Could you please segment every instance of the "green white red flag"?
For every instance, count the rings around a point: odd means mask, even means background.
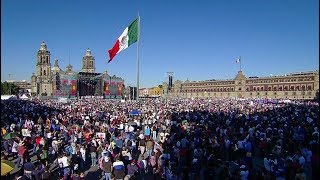
[[[108,50],[110,59],[109,59],[108,63],[110,63],[114,57],[114,56],[128,47],[132,44],[138,41],[138,25],[139,22],[138,18],[135,20],[127,27],[125,29],[118,39],[117,40],[112,48]]]

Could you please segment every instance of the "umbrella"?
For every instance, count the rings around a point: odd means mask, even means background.
[[[6,139],[6,140],[15,138],[17,135],[15,133],[11,132],[6,134],[5,134],[3,138]]]
[[[11,172],[15,167],[15,163],[12,162],[7,160],[1,160],[1,176],[3,176]]]
[[[136,108],[134,111],[133,109],[130,113],[130,115],[138,115],[142,113],[138,110]]]

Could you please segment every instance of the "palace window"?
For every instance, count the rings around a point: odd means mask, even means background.
[[[311,86],[308,86],[308,90],[312,90]]]
[[[263,91],[263,87],[261,87],[261,91]]]
[[[273,90],[276,91],[277,91],[277,87],[273,87]]]
[[[305,86],[302,86],[302,91],[305,91]]]
[[[237,89],[240,91],[241,91],[241,88]]]
[[[259,89],[261,88],[257,87],[257,91],[261,90]]]
[[[271,87],[268,87],[268,91],[271,91]]]
[[[299,91],[299,86],[296,86],[295,90]]]
[[[256,87],[253,87],[253,91],[256,91]]]
[[[282,87],[279,87],[279,91],[282,91]]]
[[[292,92],[294,90],[294,86],[291,86],[290,89]]]

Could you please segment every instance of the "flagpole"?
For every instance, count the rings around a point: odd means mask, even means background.
[[[139,49],[140,33],[140,20],[139,11],[138,14],[138,32],[137,47],[137,91],[136,93],[137,95],[136,99],[138,102],[139,98]]]

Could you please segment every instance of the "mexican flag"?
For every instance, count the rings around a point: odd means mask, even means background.
[[[125,29],[118,39],[117,40],[114,45],[113,48],[108,50],[110,58],[111,59],[107,62],[109,63],[111,62],[115,55],[122,51],[138,40],[138,24],[139,18],[138,18],[135,20],[127,27]]]

